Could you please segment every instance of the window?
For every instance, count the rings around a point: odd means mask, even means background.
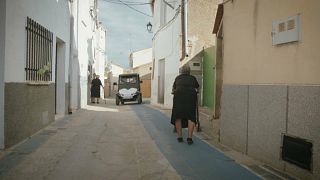
[[[27,33],[26,59],[26,69],[25,67],[26,75],[26,80],[31,81],[52,81],[52,56],[53,38],[53,34],[48,30],[35,21],[28,17],[27,20],[27,24],[26,29]]]
[[[120,80],[119,83],[122,84],[136,84],[137,82],[137,77],[135,76],[122,76],[121,78],[120,76]]]

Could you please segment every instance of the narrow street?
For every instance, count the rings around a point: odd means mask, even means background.
[[[49,126],[23,142],[3,152],[0,162],[0,179],[107,179],[221,179],[260,179],[260,178],[219,151],[198,138],[194,137],[194,144],[190,146],[186,142],[178,143],[170,125],[168,115],[153,107],[145,101],[142,105],[135,104],[116,106],[114,102],[110,100],[103,103],[90,105],[87,109],[78,110],[73,114],[57,120]]]

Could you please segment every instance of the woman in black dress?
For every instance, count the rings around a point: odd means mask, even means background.
[[[99,104],[100,94],[100,86],[103,87],[103,86],[99,78],[99,75],[96,75],[94,79],[92,80],[91,85],[91,98],[93,99],[92,103],[95,103],[95,100],[97,100],[97,104]]]
[[[195,126],[196,118],[197,94],[197,89],[199,85],[195,77],[190,74],[190,68],[188,64],[185,64],[180,70],[180,74],[175,79],[173,86],[173,93],[174,95],[173,100],[173,104],[171,120],[171,124],[175,125],[177,131],[178,139],[177,137],[178,142],[183,142],[182,133],[182,128],[188,127],[188,136],[187,140],[188,144],[192,144],[193,142],[192,138],[193,130]]]

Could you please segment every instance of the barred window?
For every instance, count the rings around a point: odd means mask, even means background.
[[[53,38],[53,34],[48,30],[35,21],[28,17],[27,19],[26,30],[27,43],[26,48],[26,69],[25,67],[26,75],[26,80],[33,81],[52,81],[52,58]]]

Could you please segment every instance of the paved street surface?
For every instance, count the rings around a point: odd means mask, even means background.
[[[209,180],[216,179],[220,180],[227,179],[260,179],[258,176],[206,143],[194,136],[194,144],[190,146],[186,142],[178,143],[170,125],[168,116],[157,109],[145,103],[141,105],[135,104],[116,106],[113,101],[107,101],[107,103],[93,104],[86,109],[80,110],[65,118],[56,121],[51,125],[18,145],[2,153],[0,164],[0,179],[91,179],[126,179],[194,179]]]

